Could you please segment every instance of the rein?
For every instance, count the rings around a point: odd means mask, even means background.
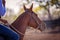
[[[22,35],[26,35],[24,34],[16,29],[17,28],[13,27],[14,26],[9,24],[10,27],[11,25],[11,29],[12,28],[18,33]]]
[[[19,31],[14,27],[13,26],[13,25],[8,24],[10,23],[5,23],[1,21],[0,20],[0,24],[7,26],[10,26],[7,28],[11,27],[10,30],[12,27],[13,30],[22,35],[25,35],[23,33]]]

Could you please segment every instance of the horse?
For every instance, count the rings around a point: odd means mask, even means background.
[[[21,14],[20,16],[18,16],[18,18],[11,24],[12,26],[11,28],[14,30],[14,28],[17,29],[15,31],[19,34],[20,37],[19,40],[23,40],[23,38],[25,33],[25,31],[28,26],[32,27],[41,31],[45,30],[46,27],[44,22],[42,21],[38,18],[37,14],[32,11],[33,3],[29,9],[25,7],[25,5],[23,5],[25,12]],[[18,30],[20,33],[17,32]],[[13,26],[14,28],[12,28]],[[42,26],[41,26],[42,25]],[[17,31],[16,31],[17,30]]]

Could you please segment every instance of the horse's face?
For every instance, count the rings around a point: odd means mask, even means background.
[[[32,11],[33,4],[30,9],[28,9],[24,6],[25,13],[29,14],[30,15],[30,19],[28,23],[28,26],[32,26],[31,27],[39,29],[41,31],[45,30],[45,28],[46,28],[44,23],[38,18],[37,14]]]
[[[29,24],[28,25],[32,27],[41,31],[45,30],[46,28],[45,23],[40,20],[37,15],[38,14],[36,14],[33,12],[29,21]]]

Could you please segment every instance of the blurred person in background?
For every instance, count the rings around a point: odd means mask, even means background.
[[[5,13],[6,12],[5,3],[6,3],[5,0],[0,0],[0,19],[2,15],[3,17]]]
[[[4,25],[4,24],[8,23],[7,20],[3,19],[1,17],[4,16],[5,13],[6,12],[5,3],[7,2],[5,0],[0,0],[0,40],[19,40],[19,35],[16,32],[11,29],[9,29],[10,28]],[[3,24],[3,23],[5,23]]]
[[[6,11],[5,5],[6,1],[4,0],[0,0],[0,21],[4,23],[7,23],[7,20],[1,18],[3,15],[4,17],[4,15]]]

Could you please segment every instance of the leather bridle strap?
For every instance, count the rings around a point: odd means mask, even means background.
[[[17,28],[13,27],[13,25],[8,24],[11,28],[17,32],[19,34],[24,35],[26,34],[24,34],[16,29]]]
[[[2,21],[0,21],[0,24],[4,25],[9,27],[18,33],[22,35],[25,35],[23,33],[19,31],[14,27],[13,26],[13,25],[8,24],[10,23],[5,23]]]
[[[43,21],[41,21],[42,23],[41,23],[40,25],[36,18],[35,16],[34,18],[34,14],[31,14],[31,17],[35,20],[38,25],[38,27],[36,29],[40,28],[41,25],[42,28],[42,25],[43,22],[45,25],[46,27],[46,25]]]

